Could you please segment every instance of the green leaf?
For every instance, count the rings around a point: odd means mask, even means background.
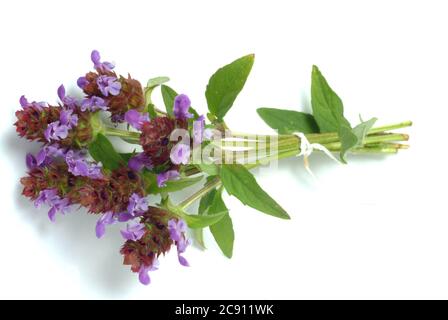
[[[316,122],[311,114],[290,110],[277,109],[273,108],[260,108],[256,111],[262,119],[266,122],[266,124],[272,128],[277,130],[279,134],[290,134],[294,132],[311,133],[319,133],[319,128]]]
[[[313,66],[312,73],[311,98],[313,114],[321,132],[337,132],[341,141],[341,150],[340,155],[341,159],[345,164],[345,156],[346,152],[355,146],[358,142],[358,138],[353,132],[350,124],[343,114],[343,104],[341,100],[335,92],[331,88],[322,74],[316,66]]]
[[[216,223],[210,226],[210,230],[216,242],[225,256],[231,258],[233,253],[234,233],[232,221],[227,208],[222,198],[222,189],[214,193],[213,201],[208,210],[206,214],[214,214],[218,212],[227,212],[227,214],[220,220]]]
[[[205,195],[200,199],[198,210],[198,215],[203,215],[207,213],[207,211],[212,203],[213,200],[217,189],[213,189]],[[201,247],[205,248],[205,245],[203,237],[203,229],[195,229],[194,231],[194,235],[195,239],[199,244]]]
[[[219,170],[216,164],[211,163],[211,164],[202,163],[198,163],[196,166],[202,171],[212,176],[214,175],[218,175],[219,171]]]
[[[166,85],[162,85],[161,88],[162,97],[164,102],[167,113],[169,116],[173,116],[173,110],[175,97],[179,94],[170,87]]]
[[[214,199],[215,195],[217,191],[216,189],[213,189],[201,198],[198,209],[198,213],[199,215],[203,215],[207,213],[207,211],[211,205]]]
[[[146,108],[151,118],[157,117],[157,113],[156,113],[154,104],[152,102],[151,96],[154,89],[158,86],[169,81],[169,77],[157,77],[148,80],[147,85],[145,89],[145,98],[147,102],[147,106]]]
[[[114,170],[120,167],[124,162],[123,158],[116,152],[113,146],[109,140],[102,134],[98,133],[95,140],[91,142],[88,148],[89,152],[93,159],[97,161],[102,163],[103,167],[110,170]]]
[[[150,194],[158,194],[164,192],[172,192],[179,191],[194,185],[203,179],[203,176],[199,176],[191,178],[184,177],[177,180],[171,180],[167,181],[165,187],[158,187],[157,182],[157,175],[153,173],[147,171],[142,174],[148,186],[146,192]]]
[[[181,219],[182,217],[186,222],[190,228],[194,229],[199,228],[204,228],[213,225],[221,220],[228,213],[225,211],[221,212],[218,212],[214,214],[210,215],[191,215],[187,214],[181,215]]]
[[[161,76],[162,77],[158,77],[152,78],[148,80],[146,88],[148,89],[152,89],[169,81],[170,80],[169,77]]]
[[[290,218],[286,211],[273,199],[259,186],[254,177],[244,166],[237,164],[230,165],[222,165],[220,172],[221,179],[224,186],[228,193],[238,198],[242,203],[267,214],[284,219],[290,219]]]
[[[353,133],[357,136],[358,140],[358,142],[355,147],[360,147],[364,144],[364,140],[366,136],[369,131],[373,126],[377,120],[377,118],[371,118],[370,120],[366,121],[365,122],[361,120],[362,122],[355,127],[353,129]]]
[[[166,208],[174,214],[185,220],[189,227],[193,229],[200,228],[204,228],[214,224],[221,220],[227,213],[226,211],[221,212],[217,212],[213,214],[209,215],[191,215],[187,213],[181,208],[172,204],[167,198],[165,204]]]
[[[237,96],[242,89],[248,77],[254,62],[254,55],[250,54],[239,59],[217,70],[210,79],[205,92],[209,111],[217,117],[220,122],[232,106]]]

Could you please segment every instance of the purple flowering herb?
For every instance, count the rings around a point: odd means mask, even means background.
[[[96,238],[100,238],[104,236],[106,230],[106,226],[116,223],[117,221],[115,214],[113,212],[109,211],[109,212],[104,213],[97,222],[96,227]]]
[[[172,219],[168,221],[168,228],[171,238],[175,243],[177,247],[177,251],[179,263],[184,266],[189,266],[188,262],[181,254],[185,252],[187,247],[191,242],[186,238],[185,234],[187,230],[187,225],[185,221],[181,219],[175,220],[177,219]]]
[[[56,213],[59,212],[64,215],[70,205],[69,199],[59,197],[57,189],[45,189],[40,192],[37,198],[34,203],[37,208],[46,203],[51,208],[48,212],[48,216],[51,221],[54,222]]]
[[[144,285],[149,285],[150,283],[149,271],[154,271],[158,269],[159,265],[159,261],[156,259],[155,258],[151,266],[146,266],[142,264],[139,271],[139,281]]]
[[[190,156],[190,146],[182,143],[180,142],[173,147],[170,153],[170,158],[173,164],[184,164],[184,165],[188,164]]]
[[[133,193],[129,199],[129,202],[127,208],[128,213],[132,216],[135,217],[139,216],[145,213],[148,209],[148,207],[149,203],[147,198],[146,197],[142,197],[136,193]]]
[[[198,119],[193,122],[193,144],[197,145],[202,143],[203,139],[204,139],[205,119],[204,115],[201,115]]]
[[[141,130],[142,127],[145,122],[149,122],[150,118],[148,113],[141,113],[136,110],[132,109],[126,112],[124,116],[125,121],[127,122],[133,127],[138,130]]]
[[[89,82],[85,76],[81,76],[83,77],[79,77],[77,81],[77,84],[79,88],[84,89],[89,83]]]
[[[146,231],[146,227],[144,224],[134,221],[130,221],[132,222],[128,223],[125,230],[120,230],[120,232],[124,239],[133,241],[137,241],[141,239],[145,233]]]
[[[34,101],[30,103],[26,98],[24,95],[22,95],[19,100],[20,104],[24,110],[25,109],[32,107],[33,107],[40,111],[44,107],[46,107],[46,103],[44,102],[38,102]]]
[[[109,94],[115,96],[119,94],[121,89],[121,84],[116,77],[115,77],[103,75],[97,78],[97,84],[99,89],[104,96],[109,96]]]
[[[173,111],[174,115],[177,119],[183,120],[186,119],[191,118],[194,116],[192,114],[188,112],[189,108],[190,108],[191,104],[190,100],[188,96],[184,94],[177,95],[174,101]]]
[[[68,171],[72,173],[73,175],[78,176],[83,176],[88,177],[94,179],[99,179],[103,178],[102,167],[101,163],[96,163],[87,161],[87,160],[80,152],[76,152],[70,149],[65,156],[65,160],[68,166]]]
[[[141,153],[136,155],[129,159],[128,163],[128,167],[133,170],[137,172],[141,171],[143,168],[152,169],[153,167],[150,157],[148,156],[144,153]]]
[[[64,85],[61,85],[58,89],[57,91],[59,99],[61,100],[64,105],[70,108],[76,108],[77,106],[77,101],[74,97],[68,96],[67,97]]]
[[[158,187],[164,187],[166,186],[166,182],[170,180],[176,180],[180,178],[179,172],[175,170],[168,170],[168,171],[161,173],[157,175],[157,183]]]
[[[95,96],[91,96],[91,97],[86,98],[82,101],[80,109],[84,112],[88,110],[89,111],[94,112],[98,110],[107,110],[107,105],[105,101],[105,100],[100,97]]]
[[[94,67],[97,71],[104,72],[110,72],[114,69],[115,65],[109,62],[101,62],[101,59],[100,54],[97,50],[93,50],[91,54],[91,59],[94,65]]]

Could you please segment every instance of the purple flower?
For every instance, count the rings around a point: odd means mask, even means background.
[[[40,111],[42,110],[42,108],[46,106],[46,103],[44,102],[36,102],[34,101],[30,103],[26,98],[24,95],[22,95],[19,100],[20,104],[24,110],[30,107],[33,107]]]
[[[44,132],[44,135],[47,141],[65,139],[68,135],[69,127],[66,125],[61,125],[60,121],[57,121],[50,123],[47,127]]]
[[[190,146],[182,143],[177,143],[172,149],[170,153],[170,158],[173,164],[188,164],[190,156]]]
[[[92,112],[99,110],[107,110],[107,105],[105,101],[105,100],[100,97],[95,96],[91,96],[91,97],[83,99],[80,109],[84,112],[88,110]]]
[[[78,152],[72,151],[74,150],[69,150],[65,156],[65,160],[68,166],[68,171],[72,173],[73,175],[78,176],[83,176],[88,177],[94,179],[99,179],[103,178],[102,171],[102,167],[101,163],[88,162],[82,154]]]
[[[60,124],[68,126],[70,129],[77,125],[78,121],[78,116],[75,114],[73,114],[73,110],[69,109],[63,109],[60,113]]]
[[[204,136],[205,122],[205,118],[202,114],[197,120],[193,122],[193,144],[197,145],[202,143]]]
[[[71,202],[66,198],[61,198],[58,194],[57,189],[45,189],[40,192],[37,198],[34,203],[38,209],[42,204],[46,204],[51,207],[48,213],[48,216],[51,221],[54,222],[56,213],[59,212],[62,214],[65,214]]]
[[[142,126],[146,121],[147,123],[150,119],[148,113],[141,113],[136,110],[132,109],[131,110],[127,111],[124,116],[125,121],[127,122],[133,127],[138,130],[141,130]]]
[[[113,71],[111,70],[114,69],[115,65],[109,62],[102,62],[100,61],[101,59],[99,52],[97,50],[93,50],[91,54],[91,59],[94,64],[94,68],[98,71],[107,72]]]
[[[110,94],[115,96],[119,94],[121,89],[121,84],[116,77],[115,77],[103,75],[97,78],[97,84],[99,89],[103,95],[107,97]]]
[[[147,198],[139,196],[137,193],[133,193],[129,199],[129,202],[127,208],[127,212],[121,213],[118,216],[118,220],[121,222],[126,222],[142,215],[148,210],[148,207],[149,203]]]
[[[157,183],[158,187],[164,187],[166,186],[166,182],[170,180],[175,180],[180,178],[179,173],[178,171],[174,170],[171,170],[164,172],[157,175]]]
[[[74,114],[72,109],[63,109],[60,113],[59,121],[56,121],[49,124],[44,132],[44,135],[47,141],[65,139],[68,135],[68,131],[78,124],[78,115]]]
[[[151,160],[145,153],[141,153],[136,155],[129,159],[128,163],[128,167],[133,170],[137,172],[141,171],[145,166],[148,169],[152,169],[153,167]]]
[[[84,89],[89,83],[89,82],[85,76],[81,76],[83,77],[79,77],[77,81],[77,84],[79,88]]]
[[[175,97],[173,111],[174,115],[177,119],[181,119],[181,120],[194,117],[191,113],[188,112],[188,111],[191,105],[191,104],[190,100],[188,96],[184,94],[181,94]]]
[[[154,271],[158,269],[159,265],[159,263],[157,259],[154,259],[154,260],[151,266],[146,266],[142,264],[139,271],[139,280],[143,285],[147,285],[151,283],[150,282],[149,271]]]
[[[66,93],[64,85],[61,85],[58,89],[57,91],[59,99],[63,102],[64,105],[70,108],[74,108],[77,106],[77,102],[75,98],[70,96],[66,96]]]
[[[184,266],[189,266],[188,262],[181,254],[185,252],[187,247],[191,242],[187,240],[185,234],[187,230],[187,225],[185,221],[181,219],[175,220],[177,219],[172,219],[168,221],[168,228],[170,235],[171,239],[176,243],[179,263]]]
[[[52,162],[54,157],[62,156],[64,155],[64,151],[56,144],[55,145],[51,145],[43,147],[38,153],[35,158],[32,154],[28,153],[26,156],[26,163],[29,170],[33,169],[37,167],[42,167],[46,166]]]
[[[133,221],[127,225],[125,230],[120,230],[120,232],[124,239],[133,241],[137,241],[141,239],[145,233],[146,232],[146,228],[144,224],[134,221]]]
[[[117,222],[116,217],[113,212],[109,211],[109,212],[104,213],[97,222],[96,227],[96,234],[97,238],[100,238],[104,236],[106,228],[106,226],[113,224]]]
[[[115,114],[111,116],[111,121],[116,123],[120,123],[124,121],[124,114]]]

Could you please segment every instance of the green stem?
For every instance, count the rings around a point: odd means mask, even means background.
[[[137,132],[133,132],[116,128],[110,127],[104,127],[104,134],[110,136],[115,136],[123,138],[125,138],[132,141],[139,142],[140,140],[140,134]]]
[[[208,183],[201,189],[177,205],[179,208],[184,209],[188,207],[203,196],[215,188],[219,187],[221,183],[220,179],[217,177]]]

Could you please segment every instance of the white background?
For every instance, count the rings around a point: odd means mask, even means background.
[[[179,298],[448,298],[447,145],[446,139],[448,54],[447,39],[448,23],[446,1],[110,1],[0,1],[1,174],[0,298],[141,298],[146,299]],[[411,136],[411,148],[393,156],[351,156],[349,166],[339,165],[319,155],[312,155],[311,164],[320,181],[316,184],[304,170],[300,159],[284,160],[277,170],[257,171],[258,182],[293,216],[291,221],[278,220],[241,205],[236,199],[226,198],[235,226],[236,240],[233,260],[224,258],[208,236],[208,251],[191,248],[185,253],[192,266],[186,269],[178,265],[174,252],[162,259],[160,270],[151,274],[152,284],[145,288],[122,262],[119,249],[122,242],[116,225],[102,240],[95,239],[94,228],[96,218],[81,211],[58,217],[55,224],[49,223],[45,210],[36,210],[20,193],[19,178],[25,174],[25,152],[37,150],[38,146],[18,139],[12,126],[20,95],[25,94],[31,99],[56,102],[56,87],[63,82],[73,94],[77,77],[91,68],[89,57],[91,49],[98,49],[105,59],[116,62],[118,72],[129,73],[144,83],[150,77],[165,75],[172,77],[171,85],[178,91],[188,93],[198,110],[206,112],[204,92],[209,76],[219,67],[245,54],[256,53],[256,61],[250,78],[227,118],[228,125],[240,131],[271,132],[257,116],[255,108],[263,106],[308,110],[311,64],[317,64],[344,102],[347,117],[355,123],[359,113],[365,118],[377,116],[382,124],[413,119],[415,126],[406,130]]]

